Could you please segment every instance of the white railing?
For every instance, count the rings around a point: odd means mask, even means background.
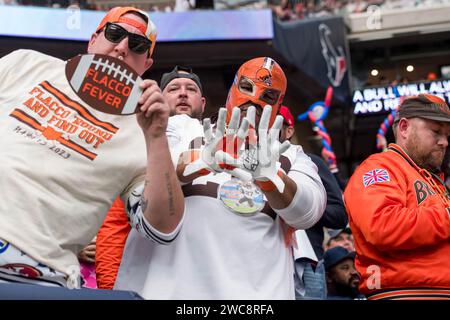
[[[424,2],[414,7],[405,7],[401,8],[384,5],[382,6],[375,6],[369,7],[367,11],[362,13],[352,13],[345,16],[346,25],[349,27],[349,39],[370,40],[388,38],[397,35],[411,33],[430,33],[450,30],[450,1],[442,0],[442,2],[429,3],[425,4]]]

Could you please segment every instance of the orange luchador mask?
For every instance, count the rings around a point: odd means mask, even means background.
[[[272,106],[272,112],[270,122],[270,127],[273,124],[284,97],[287,85],[287,80],[285,75],[279,64],[269,57],[259,57],[246,62],[241,66],[236,74],[228,95],[226,103],[227,113],[227,123],[229,122],[232,113],[232,109],[249,103],[258,105],[262,108],[267,104]]]

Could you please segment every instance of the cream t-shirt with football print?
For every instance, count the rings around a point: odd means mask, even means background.
[[[143,134],[134,116],[118,116],[102,113],[83,103],[71,88],[65,76],[65,61],[30,50],[17,50],[0,59],[0,187],[2,198],[0,205],[0,238],[12,244],[39,262],[66,274],[79,265],[75,254],[95,236],[114,199],[121,194],[125,200],[128,194],[144,180],[146,161],[146,148]]]

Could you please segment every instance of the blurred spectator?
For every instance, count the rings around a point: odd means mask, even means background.
[[[346,9],[348,13],[360,13],[365,12],[368,6],[368,4],[366,1],[362,0],[352,0],[347,4]]]
[[[326,298],[334,300],[363,299],[364,297],[359,292],[360,276],[356,270],[354,261],[357,252],[349,251],[343,247],[337,246],[325,252],[324,257],[324,262],[326,273],[327,290],[328,294]]]
[[[204,5],[203,3],[200,8],[213,8],[217,10],[224,10],[257,9],[268,8],[268,0],[213,0],[215,1],[210,0],[206,0]],[[207,4],[210,2],[212,4]],[[196,8],[199,8],[197,5]]]
[[[348,222],[347,216],[342,198],[342,192],[334,177],[323,160],[319,157],[312,154],[307,154],[318,168],[318,172],[327,194],[327,200],[325,212],[320,220],[313,226],[306,230],[300,230],[296,231],[297,246],[294,250],[295,268],[294,275],[296,299],[326,299],[326,294],[325,271],[322,258],[323,256],[324,227],[331,228],[341,228],[346,226]],[[280,142],[291,139],[295,132],[294,125],[294,117],[290,111],[286,106],[281,106],[279,113],[283,116],[284,121],[281,133]]]
[[[0,5],[16,5],[18,4],[16,0],[0,0]]]
[[[329,238],[326,242],[325,246],[325,250],[328,250],[337,246],[340,246],[345,248],[350,251],[355,251],[354,242],[353,236],[350,228],[343,228],[345,229],[335,230],[331,230],[333,229],[328,230],[328,234]]]
[[[278,19],[282,21],[286,21],[296,19],[296,15],[293,11],[292,5],[291,4],[289,0],[281,0],[278,2],[276,2],[271,5],[272,10],[275,15]]]
[[[175,6],[173,11],[178,12],[190,11],[191,10],[195,7],[196,1],[194,0],[176,0],[175,2]],[[197,1],[198,3],[198,0]]]
[[[407,8],[419,8],[429,6],[449,3],[448,0],[368,0],[277,0],[273,0],[268,3],[277,18],[283,21],[290,20],[315,18],[330,15],[357,14],[366,12],[369,7],[375,5],[383,9],[392,10]]]
[[[306,230],[306,234],[317,258],[317,262],[305,261],[296,261],[296,266],[298,263],[304,263],[302,280],[304,286],[305,292],[303,296],[304,299],[325,299],[326,295],[325,274],[323,263],[323,255],[324,251],[322,245],[324,238],[324,227],[329,228],[335,228],[344,227],[348,222],[348,218],[342,198],[342,192],[335,178],[328,168],[324,161],[318,156],[311,154],[307,154],[318,168],[318,172],[327,194],[327,201],[326,208],[322,217],[314,226]],[[300,299],[299,292],[296,292],[296,298]],[[297,266],[294,272],[298,275],[298,270]]]
[[[317,8],[316,1],[312,0],[308,0],[306,3],[306,7],[304,11],[303,16],[298,15],[301,13],[299,11],[300,9],[305,7],[303,4],[297,4],[296,9],[297,7],[297,17],[300,18],[312,18],[316,16],[316,12]]]
[[[69,7],[67,6],[71,5],[72,1],[66,0],[52,0],[51,3],[53,7],[57,7],[64,8]]]
[[[346,9],[345,8],[348,2],[347,0],[322,0],[316,7],[315,13],[315,17],[319,17],[333,15],[341,15],[346,13]]]

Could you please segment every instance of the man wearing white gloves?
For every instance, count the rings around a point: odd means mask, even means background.
[[[127,241],[115,288],[135,291],[147,299],[294,299],[293,266],[291,251],[292,232],[297,229],[306,229],[312,226],[321,218],[326,202],[326,195],[316,167],[300,148],[291,148],[288,143],[279,143],[279,135],[283,120],[277,113],[285,94],[287,81],[283,71],[272,58],[262,57],[245,62],[239,69],[229,92],[225,108],[220,109],[215,127],[208,118],[201,124],[198,120],[181,115],[170,118],[167,133],[173,157],[185,199],[185,215],[179,226],[177,236],[172,242],[150,241],[133,229]]]

